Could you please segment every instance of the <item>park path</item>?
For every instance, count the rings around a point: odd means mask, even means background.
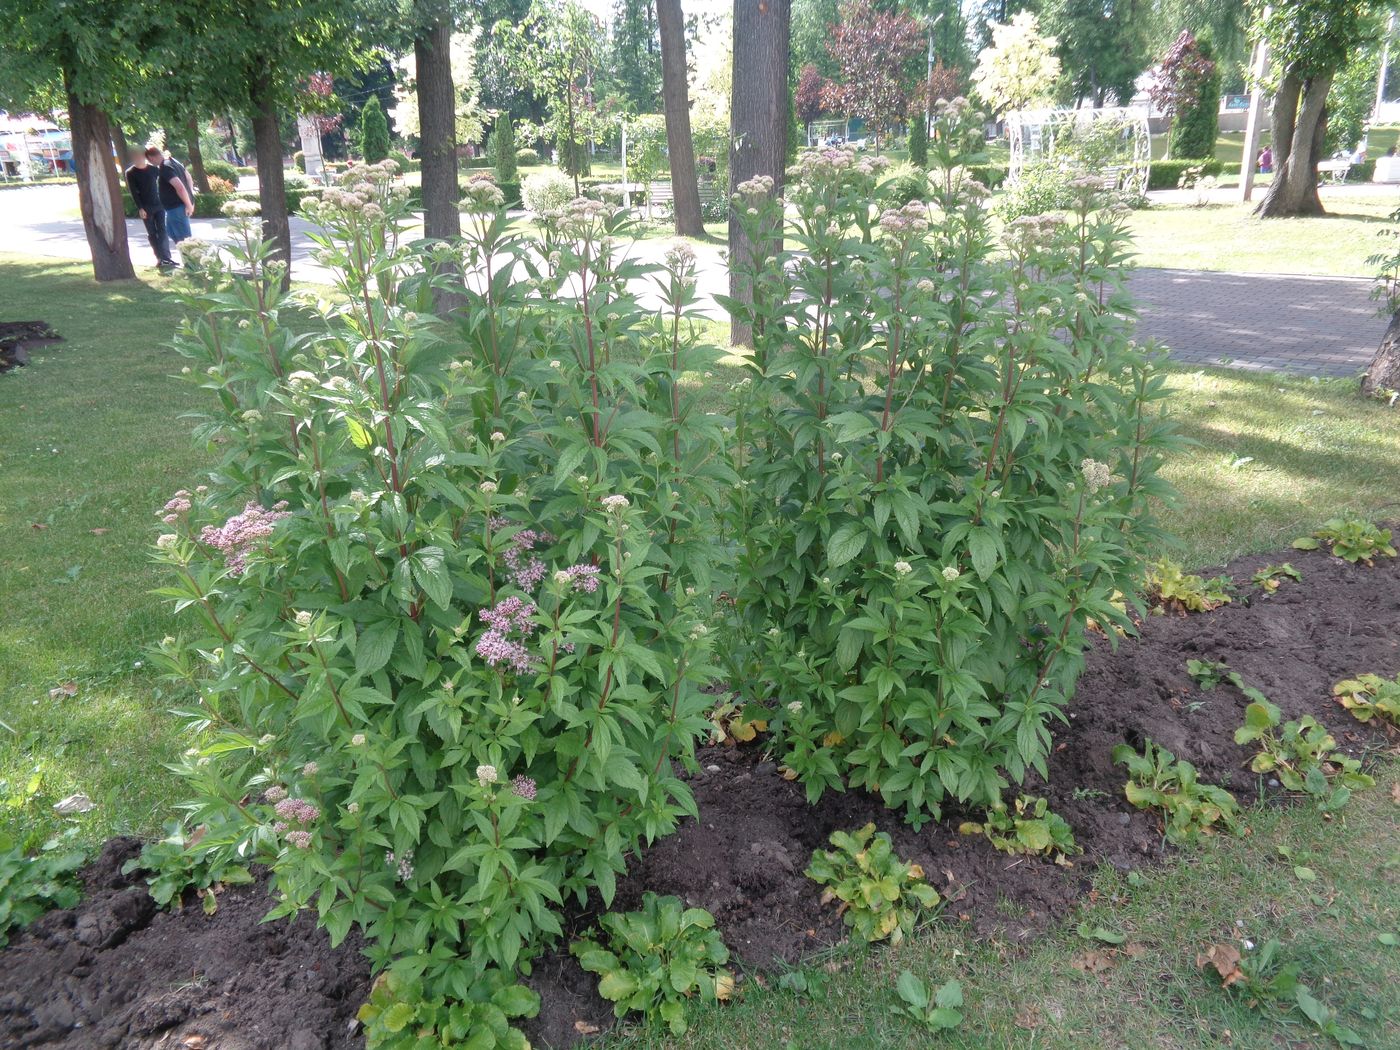
[[[1175,362],[1323,376],[1353,376],[1367,366],[1386,326],[1370,299],[1370,279],[1140,268],[1130,277],[1130,289],[1140,304],[1140,337],[1164,342]],[[88,258],[88,248],[77,212],[76,189],[70,185],[0,190],[0,251],[81,260]],[[708,317],[723,316],[713,296],[727,292],[723,252],[720,245],[697,244],[699,310]],[[300,280],[328,284],[332,277],[310,257],[309,223],[293,217],[293,275]],[[139,268],[155,269],[141,223],[132,219],[127,223],[132,255]],[[635,241],[628,254],[645,262],[660,262],[670,243],[664,239]],[[225,220],[194,220],[193,235],[204,240],[222,239]],[[656,306],[660,299],[648,293],[643,302]]]

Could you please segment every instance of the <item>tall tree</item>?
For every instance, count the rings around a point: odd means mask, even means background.
[[[1199,133],[1193,128],[1184,142],[1178,142],[1178,127],[1209,93],[1208,104],[1213,115],[1218,107],[1218,78],[1215,61],[1190,30],[1183,29],[1163,55],[1158,65],[1150,93],[1153,105],[1173,122],[1170,150],[1180,157],[1204,157],[1214,155],[1215,129],[1209,131],[1210,150],[1206,153],[1188,152],[1195,147]]]
[[[830,26],[839,22],[841,0],[791,0],[791,65],[799,69],[814,65],[821,78],[830,79],[838,76],[839,66],[826,47]]]
[[[1038,21],[1033,14],[1022,12],[1012,17],[1010,23],[991,25],[992,44],[980,52],[972,78],[978,95],[998,114],[1026,107],[1034,102],[1048,101],[1060,73],[1060,63],[1056,53],[1058,41],[1041,33]]]
[[[741,183],[762,175],[773,179],[775,194],[782,194],[789,122],[790,0],[734,0],[731,108],[730,192]],[[732,207],[728,227],[730,296],[740,301],[752,301],[752,290],[743,279],[734,260],[755,261],[773,251],[774,244],[767,240],[751,245]],[[736,319],[731,322],[731,338],[734,343],[748,346],[753,337],[748,325]]]
[[[827,83],[815,64],[809,63],[801,67],[794,92],[794,104],[797,117],[801,123],[809,140],[811,136],[811,126],[825,110],[825,96]]]
[[[656,12],[660,37],[663,103],[672,187],[674,224],[676,235],[698,237],[704,233],[700,204],[693,139],[691,129],[684,19],[680,0],[656,0]]]
[[[1040,0],[1036,7],[1043,30],[1056,38],[1063,79],[1060,95],[1070,102],[1088,101],[1097,107],[1112,102],[1124,104],[1134,95],[1136,79],[1148,66],[1146,0]]]
[[[611,79],[628,109],[640,113],[656,113],[663,78],[661,46],[658,36],[660,13],[657,0],[614,0],[611,47],[612,60]]]
[[[1327,98],[1335,77],[1355,47],[1378,29],[1376,16],[1385,5],[1384,0],[1296,0],[1264,6],[1263,0],[1253,0],[1259,10],[1257,24],[1270,49],[1271,62],[1277,77],[1271,120],[1271,143],[1275,167],[1274,179],[1255,213],[1263,218],[1322,214],[1324,210],[1319,195],[1317,166],[1324,149]]]
[[[903,119],[908,105],[910,82],[908,67],[910,59],[923,51],[924,41],[922,27],[908,15],[880,11],[871,0],[847,0],[840,10],[840,21],[830,29],[827,47],[838,66],[840,79],[827,85],[823,98],[828,109],[863,118],[874,135],[877,151],[881,135]]]
[[[3,57],[4,75],[0,80],[0,103],[16,109],[45,109],[59,100],[67,107],[77,174],[81,216],[97,281],[131,279],[135,275],[129,253],[122,195],[113,158],[113,133],[107,112],[141,76],[141,58],[146,46],[145,34],[160,27],[167,14],[161,9],[146,19],[142,8],[109,0],[94,0],[77,6],[64,0],[30,0],[10,7],[0,24],[0,53]]]
[[[377,163],[387,158],[390,147],[389,131],[384,111],[377,96],[372,96],[362,111],[360,125],[359,147],[362,158],[369,163]]]

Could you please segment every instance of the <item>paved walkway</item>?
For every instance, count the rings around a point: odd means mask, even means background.
[[[1351,376],[1368,366],[1387,324],[1370,298],[1371,280],[1357,278],[1250,274],[1145,268],[1134,272],[1129,285],[1140,306],[1140,337],[1159,340],[1169,348],[1173,361],[1325,376]]]
[[[1228,273],[1144,268],[1133,273],[1130,286],[1140,305],[1142,337],[1162,341],[1178,362],[1329,376],[1352,376],[1367,366],[1386,326],[1369,297],[1369,279]],[[69,185],[0,190],[0,251],[75,259],[88,259],[88,248],[77,213],[76,189]],[[697,243],[699,308],[706,316],[723,316],[714,296],[727,290],[722,246]],[[332,277],[310,259],[309,223],[293,217],[293,276],[305,281],[329,283]],[[142,225],[133,219],[128,224],[131,251],[138,268],[154,267]],[[670,244],[662,238],[634,242],[630,255],[646,262],[659,262]],[[221,239],[225,220],[195,220],[194,236],[208,240]],[[659,296],[649,291],[642,296],[645,306],[659,305]]]

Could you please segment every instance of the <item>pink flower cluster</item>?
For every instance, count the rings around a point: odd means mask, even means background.
[[[524,643],[534,632],[536,626],[533,619],[537,609],[533,603],[517,596],[509,596],[488,609],[480,610],[479,617],[489,626],[475,645],[475,652],[491,666],[505,665],[517,673],[527,673],[535,667],[535,660]]]
[[[162,522],[168,525],[174,525],[180,520],[180,516],[188,512],[191,508],[191,494],[186,490],[180,490],[162,507]]]
[[[247,566],[247,555],[271,536],[276,522],[289,517],[285,501],[277,503],[272,510],[266,510],[256,502],[249,501],[242,512],[232,517],[221,527],[205,526],[199,535],[200,542],[221,551],[231,572],[236,575],[242,574]]]
[[[275,805],[274,809],[278,817],[290,823],[308,824],[313,822],[319,818],[320,814],[318,807],[306,800],[295,798],[285,798]]]
[[[512,782],[512,790],[518,796],[528,801],[532,801],[536,798],[537,790],[537,785],[534,780],[523,775],[518,775]]]
[[[594,565],[580,563],[561,570],[570,580],[575,591],[592,594],[598,590],[599,582],[600,568]]]
[[[548,544],[554,542],[554,537],[543,530],[522,529],[513,536],[503,556],[515,585],[526,592],[533,591],[544,577],[547,571],[543,560],[531,553],[538,544]]]

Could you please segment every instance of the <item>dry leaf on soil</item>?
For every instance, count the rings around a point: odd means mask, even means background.
[[[576,1020],[574,1023],[574,1028],[576,1032],[582,1035],[589,1035],[596,1034],[600,1031],[599,1027],[584,1020]]]
[[[1240,951],[1231,944],[1213,944],[1197,956],[1197,966],[1201,969],[1212,966],[1221,978],[1223,987],[1229,987],[1243,978],[1239,965],[1241,958]]]
[[[68,681],[60,684],[52,688],[48,691],[48,695],[51,700],[58,700],[66,697],[69,698],[76,696],[79,690],[76,682]]]
[[[1071,962],[1072,967],[1088,974],[1098,974],[1106,972],[1114,967],[1115,961],[1111,952],[1094,949],[1075,957]]]

